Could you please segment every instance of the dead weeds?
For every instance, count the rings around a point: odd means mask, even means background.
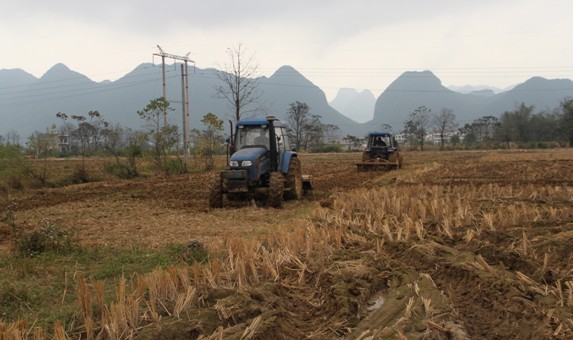
[[[76,330],[86,336],[152,339],[157,337],[218,339],[309,338],[321,339],[434,338],[570,338],[573,334],[573,251],[569,246],[573,233],[573,153],[569,150],[546,150],[533,152],[405,152],[405,169],[384,173],[357,173],[354,164],[359,154],[303,155],[303,172],[314,175],[315,190],[301,202],[289,202],[281,209],[269,209],[250,204],[217,210],[207,209],[206,193],[209,174],[192,174],[159,179],[90,183],[72,187],[32,191],[1,201],[0,209],[17,202],[16,224],[33,226],[47,217],[61,225],[78,228],[83,247],[122,247],[129,243],[151,248],[192,239],[203,241],[210,255],[207,262],[177,269],[155,271],[118,284],[115,303],[98,306],[98,318],[83,301],[83,318]],[[5,334],[33,328],[19,324],[0,324]],[[97,283],[86,283],[82,297],[97,291]],[[8,252],[9,239],[4,237],[2,251]],[[48,333],[62,334],[61,324]]]

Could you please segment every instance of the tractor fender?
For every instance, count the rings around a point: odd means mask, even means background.
[[[285,153],[284,151],[283,158],[281,163],[281,167],[280,171],[285,174],[288,172],[288,167],[289,169],[290,162],[293,157],[297,157],[297,153],[293,151],[286,151]]]

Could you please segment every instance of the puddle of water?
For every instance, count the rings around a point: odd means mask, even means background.
[[[383,297],[380,297],[376,299],[376,301],[372,305],[367,307],[368,312],[369,311],[372,311],[377,309],[381,307],[384,303],[385,302]]]

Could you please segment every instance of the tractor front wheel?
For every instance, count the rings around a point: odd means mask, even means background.
[[[271,207],[278,208],[282,205],[283,196],[284,188],[284,178],[281,172],[277,171],[270,174],[269,183],[269,187],[267,199],[267,205]]]
[[[220,179],[214,179],[210,185],[209,200],[209,207],[212,208],[222,208],[223,206],[223,191],[222,184]]]

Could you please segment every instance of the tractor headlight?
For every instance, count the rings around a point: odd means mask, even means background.
[[[243,161],[242,164],[243,167],[248,167],[252,165],[252,161],[250,161],[246,160],[248,161]]]
[[[229,166],[234,167],[238,167],[239,165],[238,161],[230,161],[229,164]]]

